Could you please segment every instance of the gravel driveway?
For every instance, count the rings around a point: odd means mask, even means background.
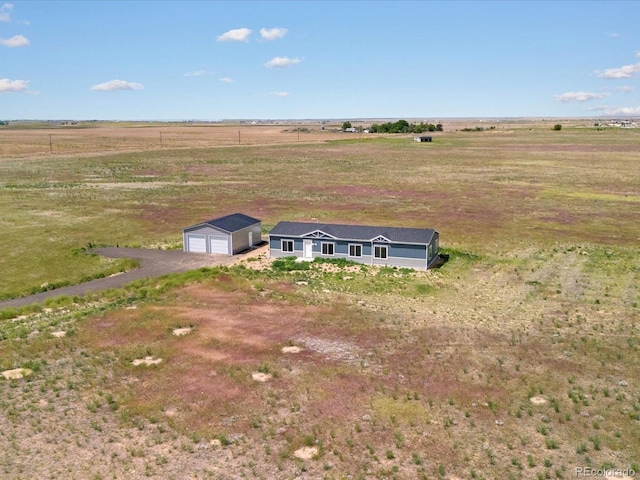
[[[87,293],[120,287],[137,279],[157,277],[167,274],[190,271],[203,267],[226,265],[234,263],[243,258],[245,255],[237,255],[233,256],[209,254],[191,253],[174,250],[159,250],[109,247],[95,249],[91,252],[110,258],[131,258],[140,260],[141,267],[124,273],[83,283],[23,297],[0,302],[0,309],[11,307],[19,307],[41,302],[48,298],[56,297],[64,295],[71,296],[81,296]],[[252,250],[247,255],[253,254],[258,250]]]

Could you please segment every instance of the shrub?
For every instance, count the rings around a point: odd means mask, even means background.
[[[309,270],[310,267],[309,262],[297,262],[295,257],[285,257],[274,260],[271,265],[273,271],[283,271],[285,272],[303,270]]]
[[[330,258],[316,257],[313,262],[319,264],[325,263],[335,265],[341,268],[354,265],[361,265],[345,258]]]

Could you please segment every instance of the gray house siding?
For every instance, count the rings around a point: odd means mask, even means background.
[[[269,236],[269,243],[271,255],[273,257],[278,257],[276,258],[292,256],[301,257],[303,256],[303,240],[301,239],[286,237],[279,237]],[[286,240],[293,241],[294,245],[294,251],[290,252],[282,251],[282,240]]]
[[[269,235],[270,256],[276,258],[292,256],[299,257],[304,257],[304,242],[311,242],[311,258],[341,258],[368,265],[391,266],[424,269],[428,268],[438,256],[438,234],[435,230],[421,229],[410,229],[397,233],[400,229],[393,230],[387,227],[387,231],[397,236],[402,235],[409,238],[408,242],[380,240],[381,234],[369,239],[329,238],[322,233],[324,228],[328,230],[335,227],[334,231],[345,226],[325,225],[318,225],[317,231],[315,225],[300,224],[293,222],[282,222],[273,228],[278,232]],[[371,234],[373,228],[384,232],[386,227],[362,227],[362,233],[367,235]],[[293,251],[282,251],[282,240],[293,242]],[[358,246],[361,256],[350,256]],[[423,243],[415,236],[420,235],[425,239]],[[329,244],[333,247],[323,249],[323,244]],[[347,226],[352,230],[360,227]],[[332,250],[332,254],[322,252]],[[348,233],[361,233],[355,230]],[[375,247],[384,247],[376,250]],[[375,258],[374,253],[380,256]],[[289,235],[289,230],[294,232]]]
[[[426,259],[427,245],[418,245],[396,244],[389,244],[389,256],[394,257],[398,257],[416,259]]]
[[[439,232],[436,231],[429,245],[432,248],[429,250],[431,254],[428,259],[428,266],[429,266],[438,258],[439,252]]]

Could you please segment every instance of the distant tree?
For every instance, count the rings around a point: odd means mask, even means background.
[[[553,130],[558,131],[560,131],[562,129],[562,125],[560,124],[556,124],[555,126],[554,124]]]
[[[2,121],[0,121],[0,126],[8,125],[8,122]]]
[[[350,121],[345,121],[342,126],[342,129],[343,131],[349,128],[352,128],[352,125]]]
[[[436,126],[436,131],[442,132],[443,130],[443,125],[442,123],[438,123]]]

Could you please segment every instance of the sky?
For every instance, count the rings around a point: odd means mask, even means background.
[[[151,1],[0,1],[0,120],[30,119],[125,120],[318,119],[504,117],[632,117],[640,115],[640,2],[636,1],[365,1]]]

